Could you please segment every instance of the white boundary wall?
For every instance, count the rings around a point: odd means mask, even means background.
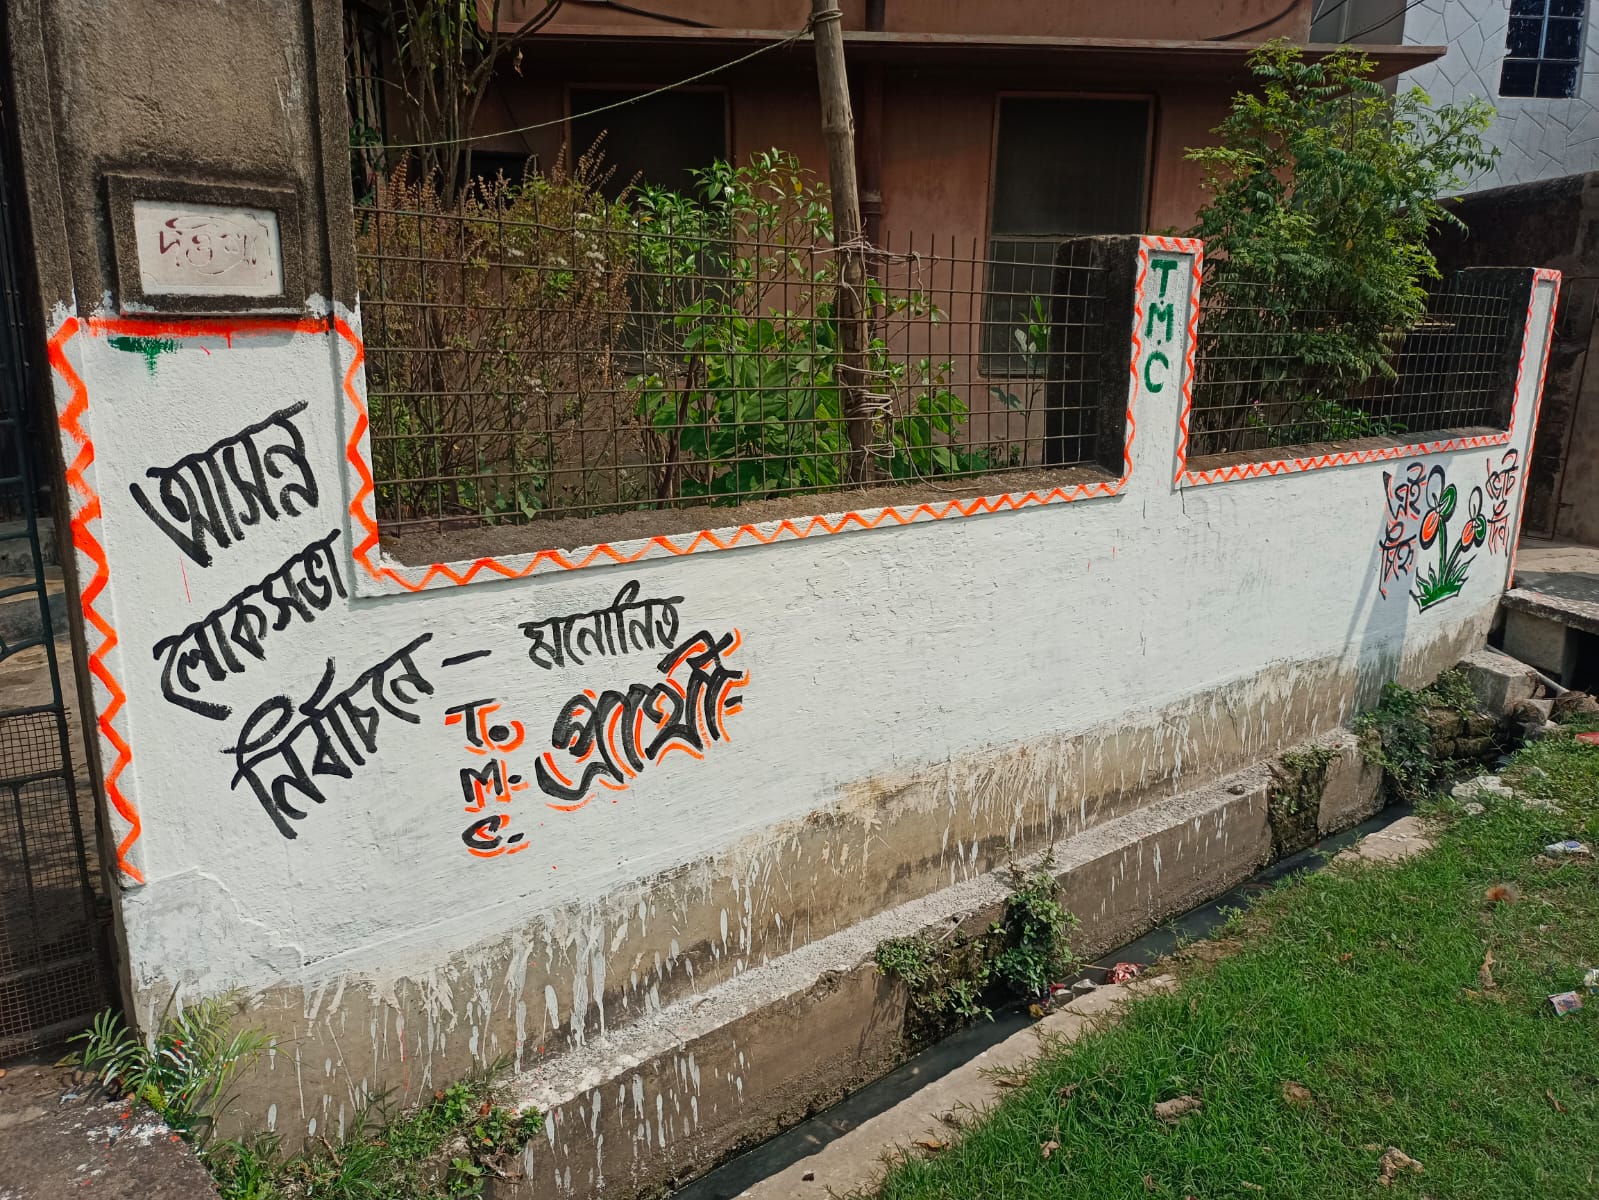
[[[297,321],[55,317],[51,347],[107,790],[122,867],[125,956],[146,1020],[171,996],[283,989],[304,997],[306,1020],[352,987],[380,1008],[404,981],[449,993],[440,973],[487,945],[829,809],[854,784],[1143,715],[1288,663],[1333,660],[1357,669],[1486,621],[1507,578],[1559,277],[1544,271],[1534,284],[1511,429],[1501,435],[1197,473],[1182,460],[1197,244],[1146,238],[1141,252],[1126,475],[1072,491],[913,514],[855,514],[763,546],[753,534],[613,547],[582,568],[506,572],[464,562],[416,593],[374,582],[363,482],[358,314],[320,310]],[[631,965],[615,957],[624,929],[600,930],[586,968],[563,980],[542,978],[534,944],[483,966],[485,1005],[524,1039],[578,1020]],[[579,764],[551,728],[574,699],[640,684],[644,703],[605,712],[680,749],[618,762],[583,798],[540,787],[540,766],[575,782],[603,751]],[[651,608],[655,647],[605,654],[581,638],[582,665],[538,666],[523,625],[603,610],[636,581],[636,601],[671,601],[678,622]],[[1410,593],[1438,554],[1415,543],[1446,479],[1458,499],[1443,536],[1456,545],[1471,513],[1484,516],[1460,593],[1422,609]],[[498,762],[509,796],[468,813],[461,773]],[[422,1028],[392,1034],[421,1056],[462,1019],[446,999]],[[662,649],[702,630],[724,648],[663,672]],[[274,731],[295,735],[300,778],[324,803],[289,785],[272,804],[271,783],[297,774]],[[378,1020],[345,1032],[345,1056],[376,1058]],[[474,702],[501,706],[478,724],[479,747],[447,710]],[[746,913],[720,911],[724,949],[750,944]],[[207,499],[205,482],[240,519],[188,520]],[[678,719],[672,679],[701,704],[699,720]],[[1271,722],[1266,703],[1234,719]]]

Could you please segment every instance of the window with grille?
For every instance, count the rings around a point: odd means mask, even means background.
[[[992,194],[981,369],[984,375],[1030,377],[1043,373],[1043,355],[1036,328],[1050,292],[1055,247],[1062,236],[1143,232],[1152,104],[1146,99],[1129,99],[1013,96],[1000,98]]]
[[[1511,0],[1509,24],[1499,92],[1504,97],[1570,98],[1576,95],[1583,54],[1583,30],[1586,0]]]

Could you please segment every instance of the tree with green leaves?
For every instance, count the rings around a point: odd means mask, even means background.
[[[406,135],[401,141],[417,146],[409,152],[419,167],[415,177],[431,179],[447,198],[470,177],[476,120],[495,72],[507,61],[519,71],[522,51],[527,41],[554,18],[565,0],[390,0],[382,8],[381,29],[393,52],[389,84],[404,101]],[[503,9],[519,12],[520,19],[508,19]]]
[[[1440,275],[1427,238],[1435,223],[1460,223],[1440,199],[1489,168],[1498,154],[1481,139],[1495,112],[1481,99],[1435,108],[1419,87],[1392,95],[1374,78],[1371,58],[1344,47],[1312,61],[1286,40],[1260,46],[1250,59],[1257,87],[1235,97],[1231,111],[1216,129],[1220,144],[1188,151],[1187,158],[1201,164],[1210,198],[1191,233],[1205,241],[1202,342],[1244,332],[1253,359],[1278,358],[1295,394],[1286,398],[1302,412],[1318,415],[1374,375],[1392,376],[1390,357],[1427,308],[1427,283]],[[1344,430],[1346,436],[1383,429]]]

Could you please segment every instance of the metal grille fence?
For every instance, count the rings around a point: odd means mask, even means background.
[[[801,186],[786,196],[771,195],[732,223],[687,204],[617,204],[575,184],[488,185],[448,212],[429,192],[397,179],[355,213],[378,516],[386,531],[436,530],[775,499],[850,487],[848,429],[834,301],[841,267],[822,198]],[[945,486],[971,494],[974,477],[1068,465],[1093,457],[1104,272],[1083,254],[1055,272],[1067,328],[1051,359],[1049,322],[1055,296],[1007,291],[1016,271],[942,238],[906,237],[867,251],[869,318],[863,397],[872,414],[869,484]],[[1050,374],[1075,385],[1059,391],[1074,411],[1047,413]]]
[[[1231,281],[1203,298],[1190,432],[1192,455],[1259,451],[1271,447],[1389,435],[1406,437],[1472,427],[1507,427],[1510,378],[1506,365],[1514,365],[1526,311],[1525,272],[1468,271],[1429,289],[1425,315],[1406,335],[1389,361],[1392,376],[1378,374],[1354,384],[1317,358],[1325,334],[1347,330],[1353,318],[1343,312],[1282,309],[1268,288]]]
[[[6,763],[0,783],[4,835],[0,837],[0,875],[8,881],[0,890],[0,1056],[47,1044],[79,1029],[104,1001],[91,912],[87,907],[84,862],[70,769],[63,770],[56,711],[45,709],[0,715],[0,762]]]

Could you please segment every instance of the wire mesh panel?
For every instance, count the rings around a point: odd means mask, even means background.
[[[802,183],[786,194],[761,195],[734,217],[657,197],[623,204],[558,181],[477,189],[451,211],[400,176],[355,212],[378,517],[387,532],[508,524],[649,510],[728,506],[838,490],[859,483],[984,490],[977,477],[1066,465],[1089,459],[1098,403],[1088,380],[1072,395],[1081,412],[1050,415],[1046,392],[1052,285],[1007,289],[1008,268],[948,239],[911,234],[866,250],[866,342],[859,360],[849,362],[836,319],[842,265],[822,199]],[[1073,343],[1084,362],[1098,350],[1091,298],[1099,293],[1098,268],[1085,264],[1060,275],[1079,299]],[[866,478],[850,474],[850,413],[871,419]]]
[[[16,516],[0,529],[0,643],[0,1058],[52,1043],[84,1027],[106,1001],[96,909],[89,876],[47,581],[37,525],[34,434],[29,422],[34,376],[29,361],[30,340],[21,288],[24,265],[13,204],[16,179],[10,168],[9,112],[0,109],[0,505],[0,516]]]
[[[1358,333],[1356,314],[1282,307],[1270,286],[1231,282],[1203,300],[1190,431],[1190,453],[1196,456],[1373,436],[1413,437],[1466,427],[1508,428],[1508,399],[1526,311],[1526,272],[1468,271],[1434,285],[1428,292],[1425,314],[1399,342],[1383,369],[1361,382],[1352,382],[1348,366],[1329,357],[1329,340]]]
[[[81,844],[69,772],[62,769],[56,712],[48,710],[0,715],[0,763],[5,764],[0,782],[0,877],[6,881],[0,888],[0,1056],[46,1044],[82,1027],[104,1000],[90,912],[87,908]]]

